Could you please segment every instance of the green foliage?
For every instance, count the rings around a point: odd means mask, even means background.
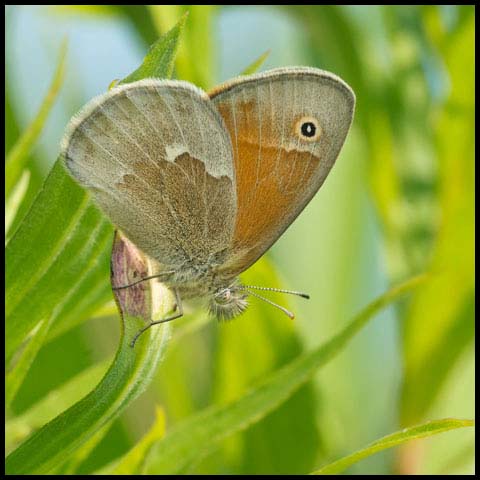
[[[205,89],[211,87],[213,82],[214,66],[213,56],[214,52],[214,44],[212,36],[213,16],[217,7],[208,5],[154,5],[148,7],[151,18],[159,33],[164,34],[181,18],[188,12],[189,20],[186,22],[178,52],[175,62],[176,76],[181,79],[188,80]]]
[[[279,322],[276,312],[268,304],[258,301],[242,316],[242,322],[233,322],[226,328],[219,329],[215,339],[216,346],[213,393],[214,404],[224,405],[238,399],[248,391],[249,386],[272,374],[302,353],[303,348],[299,338],[295,331],[295,323],[286,318]],[[315,397],[312,386],[309,382],[268,415],[262,415],[257,411],[258,421],[245,432],[227,440],[221,451],[221,456],[237,466],[236,473],[251,474],[291,472],[305,472],[313,467],[320,443],[320,439],[314,425],[316,412]],[[272,265],[265,259],[258,263],[254,273],[247,272],[242,280],[248,285],[268,285],[279,288],[281,284]],[[278,294],[269,298],[280,304],[285,304],[285,295]],[[280,442],[285,452],[280,458],[276,453]],[[301,435],[305,442],[301,448],[295,440]],[[271,344],[269,349],[262,348],[266,344]],[[207,471],[207,465],[202,466]]]
[[[264,257],[241,278],[246,284],[288,287],[280,272],[287,273],[292,288],[308,288],[312,301],[287,304],[283,295],[272,295],[272,299],[299,314],[292,323],[268,305],[255,302],[241,318],[226,325],[214,325],[205,314],[187,310],[185,318],[168,325],[174,330],[159,372],[155,374],[169,338],[168,328],[150,329],[133,350],[126,345],[141,322],[126,316],[120,322],[122,334],[118,347],[105,316],[116,316],[108,278],[113,227],[57,161],[39,188],[42,152],[34,148],[48,131],[46,123],[54,104],[71,115],[75,109],[61,97],[83,78],[94,78],[95,69],[82,71],[74,61],[66,70],[64,43],[55,73],[37,114],[22,128],[15,67],[6,78],[6,403],[7,473],[99,474],[180,473],[213,474],[308,473],[323,465],[315,474],[336,473],[349,468],[349,473],[464,473],[471,467],[473,435],[460,427],[474,424],[468,420],[429,420],[433,418],[470,417],[474,326],[474,6],[312,6],[238,7],[164,5],[144,6],[105,5],[101,6],[52,6],[41,11],[61,25],[65,18],[130,27],[133,38],[147,54],[141,65],[120,83],[148,77],[175,77],[208,89],[217,82],[218,58],[234,63],[238,46],[220,44],[219,25],[232,15],[244,37],[234,40],[257,47],[245,63],[269,48],[247,67],[235,67],[242,75],[256,72],[267,58],[270,67],[281,66],[277,34],[264,44],[262,34],[281,19],[299,33],[294,61],[336,72],[352,86],[358,99],[352,132],[326,185],[273,251],[275,261]],[[372,270],[386,271],[386,287],[398,284],[342,328],[351,308],[371,297]],[[372,317],[391,302],[397,305],[388,311],[399,323],[399,339],[388,340],[389,319]],[[381,363],[397,340],[400,346],[395,363],[384,363],[381,377],[370,375],[369,363]],[[380,232],[365,235],[372,221],[361,204],[363,193],[373,205]],[[435,435],[421,448],[412,440],[459,428],[440,440],[447,455],[441,455]],[[12,38],[20,8],[7,6],[7,39]],[[374,410],[386,390],[392,391],[386,411]],[[355,451],[358,446],[404,426],[408,427]],[[73,341],[85,355],[77,361],[69,349]],[[32,60],[24,49],[20,58],[13,49],[13,63]],[[69,56],[75,55],[75,34],[69,35]],[[422,271],[433,271],[425,282],[413,276]],[[267,21],[260,29],[256,21],[263,13]],[[344,226],[335,231],[332,218]],[[397,445],[399,449],[372,455]],[[165,311],[172,306],[165,295]]]
[[[10,229],[21,204],[25,196],[28,186],[30,178],[30,172],[25,169],[20,178],[14,187],[9,196],[5,206],[5,231],[6,237]]]
[[[101,362],[86,369],[63,384],[60,387],[49,392],[49,394],[40,401],[36,403],[29,409],[6,423],[6,450],[9,454],[14,447],[20,443],[33,432],[62,412],[72,406],[79,398],[88,394],[102,378],[108,369],[107,362]]]
[[[287,365],[269,376],[265,381],[238,400],[225,406],[211,407],[193,416],[168,434],[152,451],[146,463],[145,473],[149,474],[184,473],[187,468],[216,444],[221,439],[256,422],[287,399],[304,383],[310,378],[317,369],[325,364],[344,348],[348,341],[381,309],[422,282],[426,277],[417,277],[394,288],[373,302],[351,321],[347,325],[343,330],[328,342],[312,352],[299,356]]]
[[[67,48],[66,40],[62,46],[58,65],[49,89],[35,118],[10,150],[5,161],[5,167],[6,183],[5,181],[6,194],[9,195],[20,177],[28,159],[28,155],[40,135],[63,82],[65,67],[65,63]]]
[[[163,410],[157,407],[156,412],[156,418],[154,423],[151,428],[143,438],[136,444],[132,450],[122,457],[120,461],[112,465],[106,467],[99,472],[95,472],[98,474],[129,475],[141,473],[142,470],[147,457],[155,442],[161,439],[165,434],[165,415]]]
[[[404,347],[406,375],[404,384],[402,413],[405,423],[415,422],[422,418],[436,398],[440,387],[462,352],[473,342],[474,332],[475,245],[474,178],[475,119],[474,106],[475,90],[474,79],[475,51],[470,47],[475,31],[473,7],[464,7],[465,15],[462,22],[449,34],[442,28],[438,9],[428,8],[423,12],[427,33],[448,71],[451,84],[449,94],[443,104],[439,105],[434,125],[433,140],[439,166],[439,191],[438,205],[443,214],[431,260],[434,269],[443,273],[435,282],[421,290],[408,309],[404,326]],[[422,329],[417,328],[421,321]]]
[[[111,247],[112,228],[88,198],[86,193],[66,174],[61,164],[57,161],[31,209],[18,228],[6,247],[6,323],[5,330],[8,340],[6,344],[6,363],[10,363],[14,354],[26,342],[30,342],[28,349],[18,353],[7,377],[8,399],[12,399],[28,368],[52,324],[57,321],[72,323],[80,316],[86,318],[108,299],[108,284],[104,274],[108,269],[108,254]]]
[[[170,78],[173,72],[174,62],[179,43],[179,38],[183,30],[187,18],[187,14],[185,14],[173,28],[152,45],[141,66],[131,74],[122,80],[119,84],[134,82],[146,78]]]
[[[254,73],[258,71],[267,58],[270,53],[269,49],[261,55],[253,62],[246,68],[242,71],[241,75],[249,75]]]

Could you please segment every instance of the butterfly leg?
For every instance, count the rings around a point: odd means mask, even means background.
[[[175,288],[174,292],[176,304],[175,308],[178,312],[173,315],[164,319],[153,322],[151,322],[146,326],[138,331],[135,335],[130,344],[131,347],[133,348],[139,336],[151,327],[155,325],[168,322],[176,319],[182,317],[184,313],[182,304],[178,289]]]
[[[145,281],[155,278],[160,278],[165,275],[169,275],[175,273],[175,272],[176,271],[172,270],[171,271],[167,271],[157,274],[145,277],[132,283],[125,285],[116,287],[112,287],[112,290],[118,290],[128,288]]]

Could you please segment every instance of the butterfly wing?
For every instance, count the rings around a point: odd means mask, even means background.
[[[132,242],[165,267],[177,268],[188,264],[221,263],[231,243],[236,215],[236,196],[231,142],[222,119],[211,103],[206,93],[186,82],[148,79],[115,88],[90,102],[69,124],[62,146],[62,152],[67,169],[76,180],[92,192],[97,202],[114,224],[122,230]]]
[[[237,189],[237,214],[231,254],[223,269],[226,275],[236,275],[250,266],[272,245],[300,213],[323,183],[338,155],[346,137],[353,117],[355,98],[351,89],[340,79],[332,74],[317,69],[292,67],[272,70],[268,72],[239,78],[218,87],[210,93],[210,97],[225,121],[232,142]]]

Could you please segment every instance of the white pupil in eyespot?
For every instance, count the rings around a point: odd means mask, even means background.
[[[301,128],[301,132],[303,136],[307,137],[311,137],[315,136],[316,130],[316,126],[311,122],[306,122],[302,124]]]

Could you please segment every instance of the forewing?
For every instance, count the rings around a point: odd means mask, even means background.
[[[211,103],[206,93],[185,82],[149,79],[118,87],[90,102],[69,124],[62,146],[62,152],[67,169],[76,180],[92,192],[97,202],[114,224],[124,232],[137,246],[164,266],[176,268],[190,262],[196,264],[222,262],[232,238],[236,213],[236,197],[231,142],[222,119]]]
[[[231,256],[223,269],[226,274],[235,275],[254,263],[279,237],[303,209],[323,183],[337,157],[347,135],[353,116],[355,98],[351,89],[340,78],[318,69],[293,67],[274,70],[261,74],[238,78],[221,86],[210,92],[210,96],[223,118],[230,133],[233,150],[237,190],[237,215]],[[319,137],[313,141],[297,134],[304,118],[313,118],[318,121]]]

